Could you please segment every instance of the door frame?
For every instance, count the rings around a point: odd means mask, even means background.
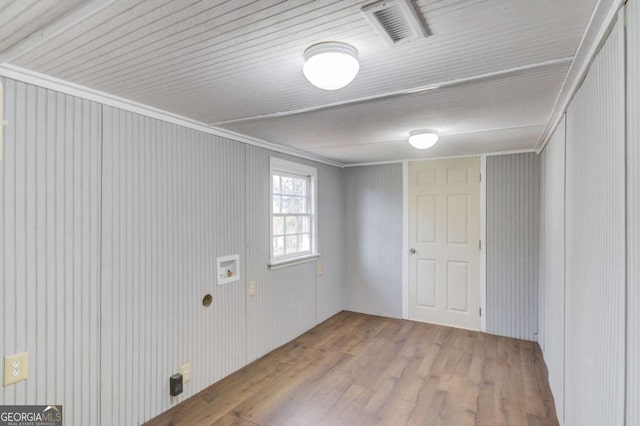
[[[478,155],[469,155],[407,160],[402,161],[403,208],[402,265],[402,315],[403,319],[409,319],[408,311],[409,303],[408,297],[409,289],[409,205],[409,163],[433,160],[440,160],[456,158],[480,158],[480,164],[481,177],[480,186],[480,237],[481,241],[480,254],[480,306],[482,314],[481,316],[480,331],[486,333],[486,219],[486,159],[489,154],[480,154]],[[503,154],[509,154],[513,152],[506,152]]]

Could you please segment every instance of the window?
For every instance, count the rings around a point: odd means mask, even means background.
[[[317,222],[316,213],[317,201],[316,196],[317,170],[314,168],[272,157],[270,161],[271,203],[271,251],[270,262],[271,266],[317,257]]]

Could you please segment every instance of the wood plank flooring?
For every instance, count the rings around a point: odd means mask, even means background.
[[[452,328],[343,311],[290,342],[150,421],[149,425],[453,425],[558,425],[541,350],[536,343]]]

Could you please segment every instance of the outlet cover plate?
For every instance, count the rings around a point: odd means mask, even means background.
[[[192,375],[192,369],[191,364],[192,363],[188,362],[180,366],[180,374],[182,374],[183,378],[183,384],[185,384],[191,381]]]
[[[6,386],[24,380],[28,379],[28,352],[24,352],[22,353],[6,356],[5,355],[4,370],[4,386]]]

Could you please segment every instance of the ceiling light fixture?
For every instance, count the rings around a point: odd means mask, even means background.
[[[408,141],[414,148],[419,149],[427,149],[431,147],[436,144],[439,138],[436,130],[430,129],[423,129],[411,131]]]
[[[356,76],[359,70],[359,63],[357,57],[358,51],[352,46],[344,43],[334,42],[324,42],[310,46],[304,53],[305,61],[303,68],[303,72],[306,78],[315,86],[321,89],[328,90],[336,90],[344,87],[350,83]]]

